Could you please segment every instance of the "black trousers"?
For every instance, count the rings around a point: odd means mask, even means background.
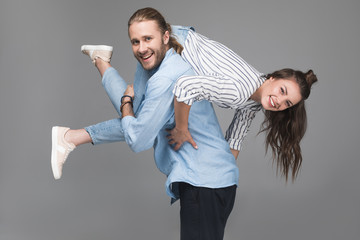
[[[225,226],[228,218],[233,208],[236,192],[236,185],[224,188],[219,188],[215,189],[200,187],[196,187],[186,183],[179,183],[180,205],[181,240],[222,240],[224,235]]]

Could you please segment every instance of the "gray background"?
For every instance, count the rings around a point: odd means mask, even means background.
[[[0,240],[46,240],[179,239],[179,202],[171,206],[164,190],[165,177],[155,167],[151,150],[138,154],[132,153],[126,144],[118,143],[95,146],[83,145],[70,154],[62,180],[55,181],[50,170],[51,126],[58,125],[79,128],[115,117],[116,113],[101,86],[99,75],[87,57],[80,53],[81,44],[108,44],[116,47],[112,62],[127,81],[132,82],[135,65],[127,35],[127,20],[137,8],[151,6],[160,10],[171,24],[194,25],[197,31],[228,46],[261,71],[265,73],[284,67],[291,67],[305,71],[312,67],[319,79],[307,103],[309,128],[302,144],[304,161],[302,170],[297,182],[285,184],[272,167],[269,154],[265,156],[263,135],[256,136],[263,117],[260,112],[256,118],[238,160],[241,175],[235,206],[227,226],[225,239],[268,240],[295,240],[314,239],[319,240],[358,239],[360,232],[359,150],[360,133],[358,123],[359,119],[360,15],[360,1],[356,0],[234,0],[230,1],[186,0],[177,1],[161,0],[126,1],[106,0],[97,1],[73,0],[1,0],[0,5],[0,134]],[[224,131],[230,122],[233,112],[216,108]]]

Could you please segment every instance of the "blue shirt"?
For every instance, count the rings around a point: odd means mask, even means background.
[[[174,99],[173,89],[177,79],[181,76],[186,75],[195,75],[189,64],[184,61],[173,49],[168,50],[164,59],[158,68],[150,71],[145,71],[139,64],[136,72],[134,84],[135,95],[134,110],[136,117],[126,116],[121,120],[122,128],[125,140],[133,151],[138,152],[154,147],[154,156],[156,164],[159,170],[167,176],[166,187],[167,194],[174,199],[179,199],[178,195],[177,182],[185,182],[195,186],[214,188],[227,187],[238,184],[238,170],[235,159],[231,152],[228,144],[224,138],[212,105],[207,101],[195,102],[191,108],[189,118],[189,130],[193,138],[199,147],[197,151],[188,143],[184,143],[179,151],[174,151],[168,142],[166,129],[175,127],[173,103]]]

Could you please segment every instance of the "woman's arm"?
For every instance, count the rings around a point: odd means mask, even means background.
[[[206,100],[215,104],[223,108],[237,108],[239,104],[247,101],[248,97],[243,90],[243,86],[237,81],[228,77],[224,76],[196,75],[194,76],[183,76],[178,79],[175,85],[173,92],[179,101],[191,105],[196,101]]]
[[[175,119],[176,125],[174,129],[170,130],[168,130],[169,134],[169,136],[168,134],[169,144],[175,144],[174,149],[175,150],[177,151],[181,146],[184,142],[188,142],[192,144],[192,146],[196,149],[198,148],[191,135],[189,131],[188,130],[188,121],[191,105],[188,105],[182,102],[178,102],[175,96],[174,101]],[[232,154],[234,155],[235,159],[237,159],[239,152],[239,150],[231,149]]]
[[[233,119],[225,134],[225,138],[228,142],[230,146],[230,148],[232,152],[235,157],[236,158],[238,154],[242,147],[242,144],[246,136],[257,111],[259,110],[256,106],[252,107],[248,107],[236,109]]]
[[[230,149],[235,158],[236,159],[237,159],[239,152],[239,150],[231,149]]]
[[[188,121],[191,105],[188,105],[182,102],[178,102],[175,96],[174,101],[175,120],[176,124],[174,128],[168,131],[169,134],[167,138],[169,139],[169,144],[174,145],[174,150],[177,151],[181,146],[184,142],[188,142],[196,149],[198,148],[190,133],[188,129]]]
[[[188,105],[182,102],[178,102],[175,96],[174,98],[174,106],[175,116],[176,128],[180,130],[187,130],[188,128],[188,121],[191,105]]]

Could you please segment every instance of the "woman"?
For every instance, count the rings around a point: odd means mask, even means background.
[[[172,26],[173,32],[177,35],[180,42],[185,47],[181,55],[195,70],[199,76],[182,77],[178,80],[174,89],[175,99],[174,103],[176,127],[169,132],[169,143],[174,145],[174,150],[178,150],[184,141],[188,141],[196,148],[196,144],[187,129],[187,121],[192,101],[207,100],[216,104],[220,107],[236,109],[235,115],[231,124],[226,132],[226,136],[233,154],[237,158],[243,140],[255,115],[260,109],[264,109],[265,117],[261,131],[267,132],[266,143],[266,149],[270,146],[273,152],[274,159],[280,172],[287,181],[290,172],[294,181],[301,166],[302,158],[300,146],[300,142],[305,133],[307,121],[304,101],[309,97],[311,85],[318,80],[311,69],[305,73],[291,69],[282,69],[266,75],[260,73],[230,49],[220,43],[211,40],[197,33],[191,27]]]

